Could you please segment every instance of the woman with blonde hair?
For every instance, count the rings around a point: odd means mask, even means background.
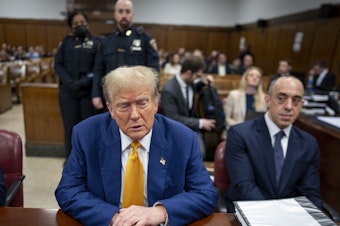
[[[225,119],[227,127],[240,123],[245,121],[247,113],[252,112],[265,112],[266,110],[265,95],[263,90],[262,81],[262,71],[259,67],[251,66],[246,70],[241,78],[238,89],[232,90],[229,94],[224,107],[225,115],[226,113]]]

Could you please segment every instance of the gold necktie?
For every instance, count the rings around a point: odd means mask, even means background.
[[[141,145],[138,141],[134,141],[130,144],[133,149],[129,155],[127,162],[126,167],[124,178],[124,188],[122,202],[122,208],[126,208],[132,205],[144,206],[144,179],[143,168],[140,160],[138,156],[137,150]]]

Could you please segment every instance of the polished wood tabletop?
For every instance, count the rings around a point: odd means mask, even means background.
[[[73,219],[69,216],[59,209],[49,209],[29,208],[7,207],[2,207],[0,210],[0,226],[26,226],[30,225],[39,226],[78,226],[82,225],[77,221]],[[238,223],[233,214],[219,213],[214,213],[207,217],[190,224],[190,226],[238,226]]]

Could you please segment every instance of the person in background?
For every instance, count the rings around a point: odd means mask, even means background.
[[[243,70],[242,68],[241,59],[239,57],[235,57],[229,67],[230,67],[230,72],[231,74],[242,75],[241,70]]]
[[[175,74],[173,75],[180,73],[181,69],[180,58],[178,54],[170,54],[170,58],[169,56],[170,61],[169,62],[165,64],[164,71],[164,73],[171,74]]]
[[[277,72],[274,76],[273,75],[270,81],[271,82],[281,76],[287,75],[291,75],[297,77],[303,84],[304,82],[304,73],[299,72],[297,71],[293,71],[292,66],[292,60],[288,58],[283,58],[279,61],[278,65]]]
[[[92,92],[92,102],[96,109],[102,110],[105,108],[102,91],[102,79],[106,74],[120,66],[144,65],[153,68],[158,71],[160,70],[156,40],[151,37],[148,33],[144,31],[142,27],[137,27],[133,25],[134,12],[132,0],[118,0],[115,5],[114,14],[114,18],[117,25],[117,30],[112,33],[107,35],[101,42],[96,59],[96,65],[95,74]]]
[[[265,95],[263,90],[262,81],[262,71],[259,67],[252,66],[247,69],[241,78],[239,88],[234,90],[231,90],[224,105],[225,117],[226,126],[228,127],[245,121],[247,113],[256,112],[265,112],[266,110]]]
[[[30,60],[35,60],[40,59],[40,55],[38,51],[37,52],[34,46],[29,46],[28,48],[28,52],[26,53],[26,57]]]
[[[121,67],[111,72],[105,76],[103,88],[104,94],[109,111],[89,118],[74,127],[73,138],[74,145],[69,159],[63,171],[61,180],[55,192],[57,200],[62,210],[84,224],[89,225],[186,225],[214,212],[218,197],[214,186],[200,156],[196,133],[182,124],[157,113],[159,96],[157,87],[158,81],[157,72],[145,66],[133,66],[131,67]],[[132,169],[138,169],[135,173]]]
[[[0,167],[0,206],[4,206],[6,201],[6,189],[4,177],[3,172],[1,166]]]
[[[66,36],[62,41],[55,56],[54,68],[59,78],[59,103],[64,126],[65,142],[65,147],[66,161],[71,151],[71,136],[73,126],[80,122],[82,120],[96,113],[91,100],[91,93],[96,51],[99,42],[99,38],[92,36],[89,32],[88,18],[84,13],[78,12],[73,12],[68,17],[67,22],[72,34]]]
[[[205,67],[204,60],[198,56],[191,55],[191,56],[185,58],[183,62],[181,72],[166,82],[162,90],[161,97],[161,103],[163,114],[166,116],[182,123],[193,130],[197,132],[197,136],[200,143],[200,151],[203,160],[206,153],[202,131],[212,131],[215,127],[216,121],[212,119],[200,118],[196,115],[194,103],[195,94],[199,92],[208,82],[208,80],[212,81],[212,77],[201,77]]]
[[[243,58],[242,65],[240,71],[241,75],[242,74],[250,67],[253,66],[254,62],[254,58],[252,54],[245,54]]]
[[[265,115],[259,118],[235,125],[229,128],[226,143],[226,163],[231,182],[231,185],[227,191],[225,196],[228,212],[235,212],[233,201],[240,200],[262,200],[286,198],[301,196],[305,196],[318,207],[321,208],[323,202],[320,195],[320,183],[319,172],[320,152],[317,141],[314,137],[304,131],[297,128],[293,124],[298,117],[304,101],[303,97],[304,93],[303,85],[300,80],[293,76],[282,76],[275,80],[271,83],[268,93],[265,97],[266,104],[268,109]]]
[[[211,72],[211,73],[221,75],[219,76],[224,76],[231,73],[231,71],[229,65],[227,61],[227,55],[225,53],[221,52],[220,52],[217,57],[217,63],[213,68]]]
[[[313,79],[313,88],[316,93],[322,94],[326,94],[334,88],[335,84],[335,77],[333,73],[331,73],[327,67],[325,62],[321,60],[314,62],[314,64],[312,70],[310,70],[310,75],[312,75]]]

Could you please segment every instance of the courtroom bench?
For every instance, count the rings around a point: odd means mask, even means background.
[[[65,153],[64,148],[64,132],[63,123],[60,111],[58,99],[58,94],[59,92],[58,85],[54,83],[23,83],[21,87],[23,109],[26,141],[25,146],[26,148],[26,156],[41,156],[64,157]]]

